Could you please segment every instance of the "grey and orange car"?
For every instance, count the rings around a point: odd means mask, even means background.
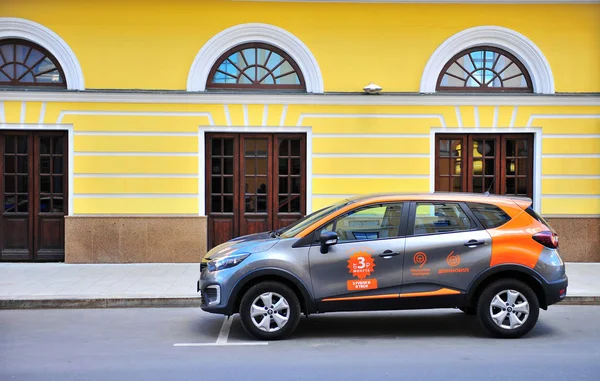
[[[539,310],[561,301],[566,295],[568,280],[558,250],[558,237],[550,225],[531,208],[532,199],[503,196],[449,193],[421,194],[386,194],[363,196],[347,199],[315,212],[283,229],[236,238],[211,249],[201,262],[198,289],[201,293],[201,308],[209,312],[227,315],[239,313],[244,330],[258,339],[278,339],[292,334],[302,315],[330,312],[448,308],[458,308],[468,314],[476,314],[482,325],[494,336],[510,338],[520,337],[530,331],[538,320]]]

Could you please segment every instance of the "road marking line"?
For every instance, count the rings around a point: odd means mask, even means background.
[[[216,343],[217,345],[222,344],[226,344],[229,334],[233,320],[233,318],[226,316],[224,318],[223,324],[219,333]]]
[[[172,345],[175,347],[192,347],[215,346],[259,346],[268,345],[268,342],[239,342],[235,343],[221,343],[223,344],[215,343],[178,343]]]

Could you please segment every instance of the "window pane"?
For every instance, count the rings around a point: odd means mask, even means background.
[[[212,196],[211,199],[211,212],[222,212],[221,207],[221,196]]]
[[[28,193],[28,176],[17,176],[17,192],[20,193]],[[14,177],[11,176],[9,179],[12,179],[14,182]],[[11,192],[9,191],[7,190],[7,192]]]
[[[16,196],[5,196],[4,207],[4,211],[8,213],[14,213],[17,211],[16,204]]]
[[[477,203],[469,203],[468,205],[471,210],[486,229],[496,228],[503,225],[511,219],[510,216],[497,206],[493,205]]]
[[[64,212],[63,198],[61,197],[54,197],[52,201],[53,205],[53,212],[60,213]]]
[[[19,153],[23,154],[28,152],[28,145],[27,136],[18,136],[17,139],[17,153]]]
[[[220,194],[222,190],[221,183],[221,177],[215,177],[214,175],[211,179],[211,193]]]
[[[2,190],[6,193],[16,193],[15,179],[14,175],[4,175],[4,190]]]
[[[402,208],[402,204],[390,204],[386,205],[377,205],[365,208],[355,212],[352,212],[338,219],[331,225],[322,230],[333,230],[338,234],[338,238],[340,242],[360,240],[369,240],[387,238],[392,238],[398,236]],[[293,208],[297,205],[292,203]]]
[[[417,204],[415,222],[415,235],[453,232],[470,230],[471,226],[471,221],[462,209],[457,203],[449,203],[437,204],[421,202]]]
[[[53,176],[53,193],[63,193],[63,177],[61,176]]]
[[[29,212],[29,208],[28,199],[29,195],[19,195],[17,198],[18,202],[17,211],[20,213],[27,213]],[[47,209],[49,210],[49,204]],[[41,211],[44,212],[43,208]]]

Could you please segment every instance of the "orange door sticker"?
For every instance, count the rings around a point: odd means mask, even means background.
[[[358,278],[358,280],[347,280],[347,289],[350,291],[377,289],[377,279],[364,279],[366,278],[374,273],[375,264],[372,255],[363,251],[359,251],[350,256],[347,268],[349,269],[349,273]]]
[[[347,283],[347,289],[353,291],[362,290],[377,289],[378,287],[377,283],[377,279],[367,279],[363,280],[348,280]]]
[[[369,276],[374,272],[375,263],[372,257],[369,253],[363,252],[358,252],[353,254],[348,261],[348,267],[351,274],[359,279],[364,279]]]
[[[430,275],[431,270],[428,268],[424,268],[427,262],[427,257],[426,253],[422,252],[417,252],[413,257],[413,262],[419,267],[415,269],[415,268],[411,269],[411,275],[414,276],[426,276]]]
[[[458,266],[460,263],[460,257],[458,254],[454,254],[454,251],[452,251],[447,257],[446,261],[449,266],[454,267]]]

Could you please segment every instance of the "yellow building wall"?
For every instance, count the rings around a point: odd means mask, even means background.
[[[495,25],[512,29],[530,38],[545,55],[552,69],[557,92],[600,92],[600,86],[600,28],[600,4],[386,4],[275,2],[249,2],[206,0],[196,1],[174,0],[167,3],[161,0],[95,1],[55,0],[1,0],[0,16],[23,18],[37,22],[51,29],[67,42],[81,62],[87,89],[153,89],[184,90],[193,59],[205,43],[222,30],[240,24],[254,22],[271,24],[287,30],[306,44],[318,61],[324,80],[326,91],[359,92],[371,80],[392,92],[416,92],[425,66],[430,56],[443,41],[462,30],[479,25]]]
[[[460,127],[483,133],[493,128],[493,120],[497,120],[496,132],[520,132],[526,127],[542,129],[540,156],[541,170],[541,212],[546,215],[600,215],[600,106],[520,106],[516,107],[388,106],[283,105],[267,105],[267,126],[280,127],[280,121],[285,112],[283,131],[287,128],[306,127],[311,130],[312,170],[307,174],[312,180],[312,211],[351,195],[378,192],[428,192],[431,188],[431,129],[440,132],[454,132]],[[205,165],[198,142],[199,127],[221,127],[229,120],[244,120],[243,107],[211,104],[155,104],[28,102],[2,102],[5,122],[19,125],[24,114],[26,123],[60,124],[73,127],[73,170],[74,214],[118,214],[127,215],[198,214],[203,203],[204,179],[199,178],[199,165]],[[256,122],[263,121],[265,106],[247,107],[247,120]],[[248,125],[247,131],[261,132],[261,127]]]

